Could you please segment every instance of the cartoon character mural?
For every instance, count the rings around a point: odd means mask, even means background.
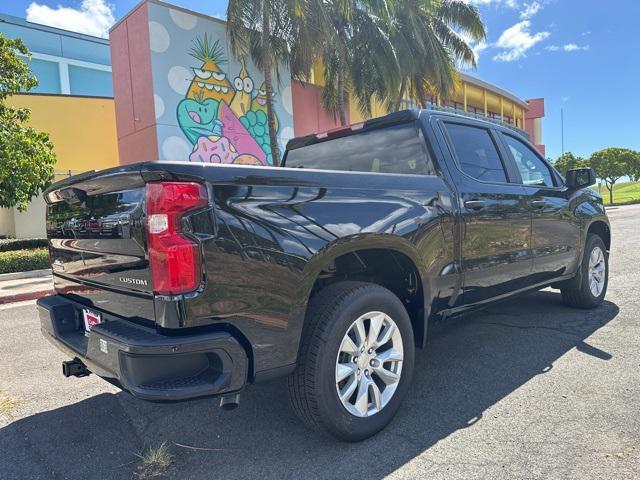
[[[230,108],[237,117],[245,116],[251,108],[253,88],[254,89],[253,81],[247,72],[244,60],[242,60],[242,67],[238,77],[235,78],[234,85],[236,92],[230,105]]]
[[[252,103],[251,110],[256,111],[254,112],[263,111],[266,116],[267,108],[266,83],[263,82],[258,91],[256,96],[254,98]],[[280,129],[279,128],[279,124],[277,116],[276,119],[276,130]]]
[[[176,113],[178,124],[185,136],[194,147],[189,159],[194,162],[247,164],[252,165],[273,165],[273,159],[271,154],[266,109],[266,94],[264,82],[257,93],[244,59],[241,60],[241,68],[234,80],[233,86],[229,81],[227,74],[222,67],[227,62],[219,41],[212,41],[205,32],[204,36],[195,39],[189,52],[191,56],[200,61],[201,65],[192,68],[194,77],[190,84],[185,98],[178,103]]]
[[[187,98],[210,98],[228,103],[232,100],[234,93],[231,85],[227,77],[226,73],[221,70],[220,65],[226,63],[226,59],[223,54],[223,49],[218,39],[212,43],[207,34],[201,38],[197,38],[190,49],[189,54],[202,63],[199,67],[191,67],[195,76],[192,81],[187,94]]]
[[[178,122],[183,132],[190,142],[195,145],[199,137],[204,136],[208,136],[216,133],[221,137],[221,123],[217,118],[220,102],[211,98],[205,100],[199,91],[198,96],[194,98],[185,98],[178,103],[177,112]]]

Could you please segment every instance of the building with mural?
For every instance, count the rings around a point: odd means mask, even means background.
[[[115,127],[115,113],[109,44],[107,40],[31,23],[12,16],[0,15],[0,33],[8,38],[21,38],[33,54],[29,64],[40,84],[29,93],[9,98],[8,102],[11,106],[28,108],[32,111],[30,123],[36,129],[49,133],[57,158],[55,169],[56,179],[89,170],[106,168],[118,165],[117,139]],[[45,231],[45,212],[44,201],[40,198],[35,198],[26,212],[20,212],[15,209],[0,209],[0,235],[19,238],[43,236]]]
[[[112,58],[120,159],[123,164],[142,160],[186,160],[209,163],[234,163],[260,165],[273,165],[266,113],[266,95],[263,75],[250,59],[233,57],[229,44],[225,22],[155,1],[148,1],[141,4],[111,29]],[[286,65],[279,65],[281,81],[276,87],[275,100],[278,146],[282,151],[288,140],[294,136],[294,126],[291,79]]]
[[[209,163],[237,163],[263,165],[272,165],[266,117],[265,94],[262,74],[248,58],[235,58],[230,50],[225,22],[155,0],[145,0],[110,30],[120,161],[126,163],[148,160],[186,160]],[[539,120],[544,114],[544,100],[528,102],[497,86],[488,83],[462,72],[455,94],[449,99],[432,98],[434,107],[455,109],[505,123],[521,131],[535,142],[538,149],[544,154]],[[282,150],[292,136],[328,130],[337,126],[337,119],[322,109],[322,66],[317,64],[306,83],[290,80],[285,65],[280,65],[281,81],[274,92],[278,131],[278,147]],[[354,102],[350,102],[345,115],[352,124],[363,120]],[[388,113],[378,106],[374,106],[373,116]]]
[[[34,24],[14,17],[0,15],[0,32],[7,37],[21,37],[33,53],[30,66],[41,82],[33,93],[11,97],[10,103],[32,109],[32,126],[50,134],[58,159],[56,178],[89,170],[142,161],[186,160],[196,162],[272,165],[271,148],[266,119],[266,96],[263,76],[249,58],[236,58],[229,47],[226,22],[156,0],[144,0],[112,27],[107,40]],[[524,100],[498,86],[462,72],[455,93],[449,98],[431,98],[433,107],[450,109],[508,124],[530,138],[540,152],[544,154],[541,125],[544,114],[544,99]],[[307,82],[292,81],[284,64],[280,66],[280,81],[275,92],[278,148],[283,150],[288,140],[294,136],[329,130],[338,126],[338,120],[322,108],[322,65],[316,64]],[[24,237],[44,235],[44,203],[36,198],[27,212],[22,213],[9,209],[0,209],[0,235]],[[364,120],[354,101],[349,101],[345,113],[350,124]],[[387,114],[379,105],[373,105],[373,117]]]

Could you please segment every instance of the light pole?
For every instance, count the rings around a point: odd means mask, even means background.
[[[562,155],[564,155],[564,118],[563,109],[561,106],[561,147]]]

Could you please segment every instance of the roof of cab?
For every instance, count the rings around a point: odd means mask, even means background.
[[[314,134],[292,138],[286,145],[286,150],[292,150],[317,143],[341,137],[347,136],[367,130],[371,130],[416,120],[421,117],[434,115],[451,117],[466,121],[480,122],[485,124],[491,128],[499,127],[509,129],[507,125],[502,124],[483,117],[447,111],[428,109],[409,109],[395,112],[359,123],[338,127],[334,129]]]

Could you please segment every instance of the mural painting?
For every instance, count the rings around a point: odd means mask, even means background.
[[[180,101],[177,110],[178,124],[194,148],[188,159],[193,162],[222,163],[240,163],[246,165],[273,165],[266,111],[260,100],[263,91],[255,91],[253,81],[246,68],[244,60],[241,60],[242,67],[231,85],[227,73],[222,68],[227,62],[219,40],[212,41],[206,32],[203,37],[195,39],[189,53],[200,64],[192,68],[194,76],[185,99]]]
[[[266,110],[266,91],[262,72],[254,66],[250,58],[236,58],[231,54],[227,39],[226,22],[194,14],[168,6],[149,3],[149,25],[152,73],[160,160],[188,160],[195,162],[258,165],[273,165]],[[293,122],[290,79],[286,66],[280,66],[282,84],[275,85],[274,100],[278,145],[281,153],[285,144],[293,135]]]
[[[177,107],[177,118],[179,126],[194,147],[193,151],[189,157],[190,161],[214,163],[236,163],[254,165],[273,165],[265,108],[261,105],[260,96],[262,92],[254,90],[254,83],[245,65],[245,61],[241,59],[241,68],[234,80],[233,85],[229,82],[227,73],[221,68],[227,63],[219,40],[212,41],[206,32],[203,37],[195,39],[194,43],[190,50],[190,55],[201,64],[192,68],[194,76],[185,99],[181,100]]]

